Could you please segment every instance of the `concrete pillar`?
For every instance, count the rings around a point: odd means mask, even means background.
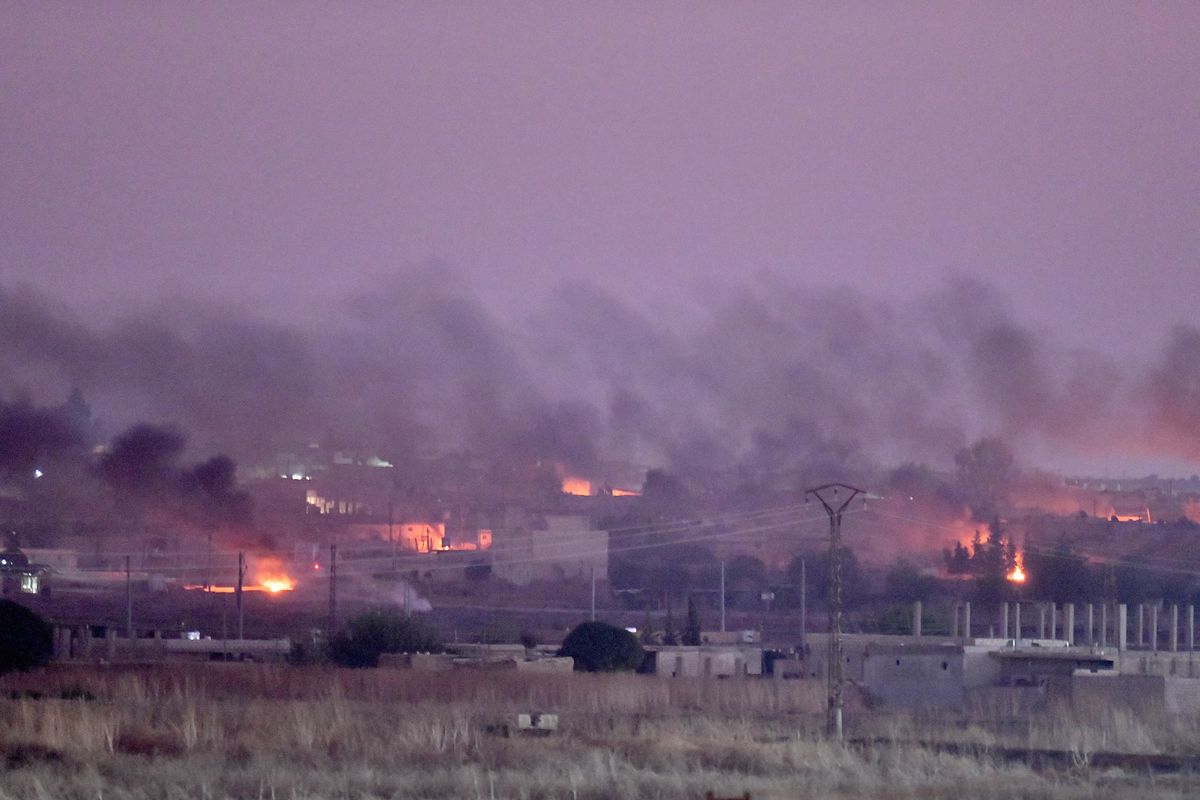
[[[1137,607],[1136,630],[1136,646],[1140,648],[1145,646],[1145,626],[1144,622],[1145,614],[1145,603],[1139,603]]]
[[[56,626],[53,630],[54,634],[53,639],[53,644],[54,658],[61,661],[69,659],[71,655],[70,649],[71,645],[71,632],[70,628],[62,626]]]
[[[1158,648],[1158,607],[1156,603],[1149,607],[1149,624],[1148,633],[1149,643],[1152,651],[1157,652]]]
[[[1116,645],[1119,651],[1125,651],[1127,647],[1128,623],[1127,607],[1126,604],[1122,603],[1117,605],[1116,612],[1116,622],[1117,626],[1116,637]]]
[[[1094,623],[1094,605],[1090,602],[1086,604],[1086,622],[1087,632],[1086,641],[1088,646],[1093,646],[1096,644]]]
[[[1170,616],[1170,628],[1169,645],[1171,653],[1178,652],[1179,636],[1178,638],[1179,618],[1179,604],[1172,604]]]
[[[1194,636],[1195,630],[1195,607],[1192,603],[1187,606],[1186,621],[1187,628],[1186,637],[1187,648],[1190,652],[1195,650],[1195,640]]]
[[[110,626],[106,628],[105,637],[105,657],[108,662],[112,663],[116,661],[117,643],[117,630]]]
[[[78,632],[80,643],[79,651],[81,656],[86,659],[91,657],[92,651],[92,640],[90,626],[79,626]]]
[[[1004,602],[1001,607],[1001,619],[1000,623],[1001,637],[1003,639],[1009,638],[1010,627],[1009,626],[1009,602]]]
[[[964,640],[970,640],[972,636],[971,631],[971,605],[970,601],[966,601],[963,605],[963,636]]]
[[[1107,643],[1108,625],[1107,621],[1108,611],[1108,603],[1101,603],[1100,608],[1099,643],[1101,647],[1106,647]]]
[[[1038,606],[1039,619],[1038,626],[1038,639],[1046,639],[1046,603],[1039,603]]]
[[[957,639],[959,636],[959,619],[960,605],[957,604],[953,607],[952,614],[951,637]]]
[[[921,619],[922,615],[922,604],[920,600],[913,602],[912,611],[912,635],[916,637],[922,637]]]
[[[1051,602],[1050,609],[1050,639],[1058,639],[1058,609],[1057,604]]]
[[[1021,605],[1019,601],[1014,603],[1014,629],[1014,639],[1018,641],[1021,637]]]
[[[1064,634],[1067,641],[1070,645],[1074,645],[1076,641],[1075,632],[1075,607],[1074,603],[1067,603],[1064,607]]]

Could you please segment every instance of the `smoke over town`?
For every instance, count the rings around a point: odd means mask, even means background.
[[[172,426],[185,433],[197,458],[222,453],[249,464],[310,441],[402,459],[416,453],[463,451],[494,459],[553,462],[584,472],[606,458],[662,468],[694,480],[797,481],[864,474],[876,467],[915,461],[949,468],[955,453],[979,437],[1000,436],[1016,453],[1055,451],[1085,460],[1119,453],[1193,460],[1200,456],[1200,330],[1180,325],[1161,348],[1133,366],[1051,337],[1020,322],[1002,293],[973,280],[950,276],[935,292],[910,300],[891,300],[855,290],[810,286],[767,274],[713,291],[686,316],[646,313],[593,285],[566,282],[522,308],[496,310],[455,270],[436,263],[394,274],[373,290],[330,299],[304,325],[207,305],[180,303],[117,312],[105,324],[84,324],[53,298],[19,287],[0,291],[1,369],[7,402],[0,424],[6,470],[30,470],[36,457],[110,439],[136,423]],[[99,431],[76,430],[64,400],[75,389],[93,409]]]

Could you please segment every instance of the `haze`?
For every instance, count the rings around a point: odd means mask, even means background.
[[[5,296],[3,389],[54,401],[79,384],[112,420],[176,419],[228,450],[227,392],[240,392],[247,437],[274,408],[287,406],[278,441],[327,427],[324,415],[353,414],[357,431],[405,438],[421,427],[451,426],[460,445],[497,410],[522,435],[538,427],[556,457],[743,458],[767,430],[821,462],[860,448],[884,460],[943,457],[977,434],[1017,439],[1027,459],[1079,471],[1194,470],[1200,462],[1200,345],[1195,308],[1200,292],[1200,6],[1194,3],[1119,4],[346,4],[5,4],[0,9],[0,258]],[[346,398],[309,374],[342,362],[390,374],[355,385],[380,399]],[[467,394],[481,376],[495,409],[443,408],[437,390]],[[269,374],[218,382],[248,340]],[[174,337],[177,349],[146,366],[146,341]],[[224,351],[188,330],[226,331]],[[274,392],[261,408],[253,380]],[[413,333],[422,320],[441,332]]]

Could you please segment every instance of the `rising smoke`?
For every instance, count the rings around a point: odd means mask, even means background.
[[[71,448],[84,442],[35,409],[79,389],[96,410],[105,439],[138,422],[179,427],[197,454],[227,453],[248,464],[312,441],[404,459],[411,454],[464,449],[486,458],[556,462],[583,473],[605,458],[661,466],[697,482],[799,480],[868,474],[880,463],[928,462],[951,469],[954,454],[982,435],[1000,436],[1018,453],[1025,442],[1047,443],[1085,456],[1121,450],[1200,458],[1200,331],[1178,327],[1147,370],[1122,371],[1104,354],[1074,349],[1020,323],[1002,294],[978,282],[952,276],[936,291],[910,301],[886,301],[859,291],[813,287],[767,275],[713,293],[688,316],[641,312],[595,286],[572,283],[553,288],[545,299],[501,315],[486,305],[461,275],[437,263],[394,274],[375,288],[331,302],[302,326],[211,306],[182,304],[125,312],[106,325],[85,325],[52,299],[26,289],[0,290],[0,376],[9,399],[0,429],[7,442],[2,469],[27,469],[39,448]],[[46,441],[21,439],[31,429]]]

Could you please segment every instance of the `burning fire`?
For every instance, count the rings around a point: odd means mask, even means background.
[[[1024,583],[1027,578],[1026,574],[1023,569],[1023,555],[1017,554],[1015,558],[1015,563],[1013,568],[1006,576],[1006,580],[1016,583]]]
[[[251,558],[250,571],[251,578],[243,583],[243,592],[264,592],[275,594],[294,590],[296,582],[286,571],[281,560],[273,557]],[[201,590],[216,594],[231,594],[237,591],[236,585],[220,584],[185,584],[184,589]],[[314,563],[314,569],[319,569],[319,565]]]
[[[568,476],[563,478],[561,491],[565,494],[576,496],[592,496],[592,485],[590,481],[582,478]]]
[[[273,594],[293,590],[295,586],[295,580],[289,576],[284,568],[281,560],[276,558],[259,558],[254,560],[252,567],[252,575],[258,588]]]
[[[294,581],[285,575],[284,576],[262,579],[261,584],[262,588],[269,592],[274,593],[285,591],[290,591],[294,589]]]

